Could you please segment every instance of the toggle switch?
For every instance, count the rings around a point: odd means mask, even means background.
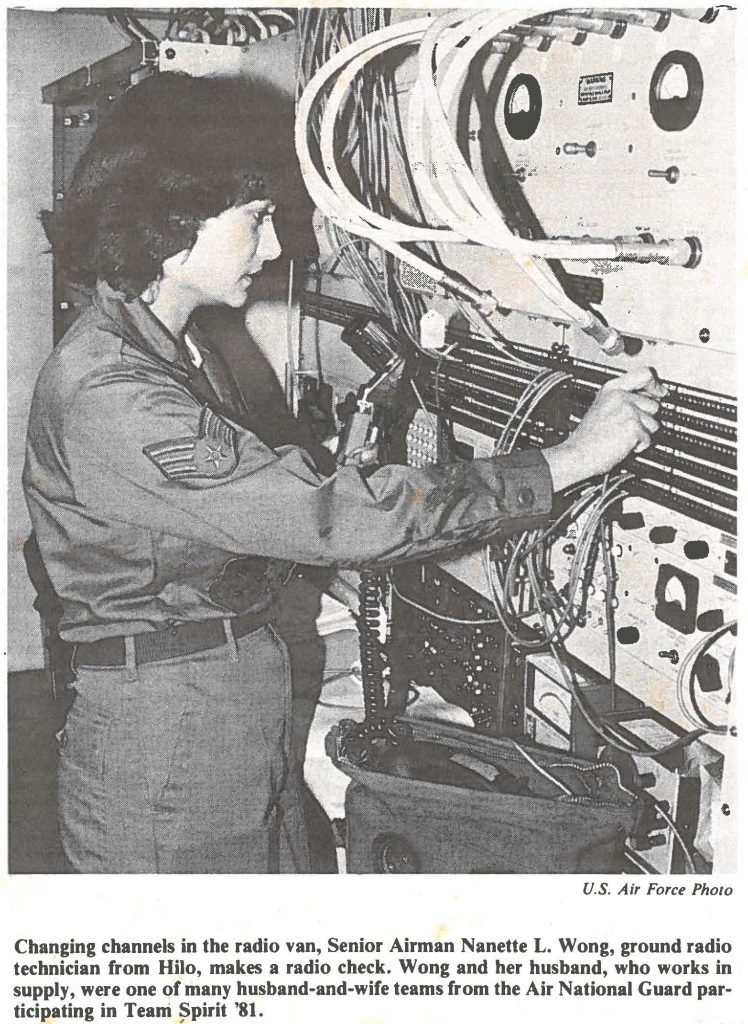
[[[660,650],[658,653],[658,657],[662,659],[667,660],[674,665],[678,664],[679,660],[679,655],[677,649],[670,649],[668,650]]]
[[[680,175],[679,167],[674,166],[670,166],[666,170],[648,169],[648,177],[653,178],[665,179],[669,184],[674,184],[678,182]]]
[[[597,147],[595,141],[590,141],[585,144],[568,142],[563,144],[563,152],[568,155],[574,155],[585,154],[589,157],[594,157],[597,152]]]

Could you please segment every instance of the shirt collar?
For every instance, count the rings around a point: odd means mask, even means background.
[[[198,346],[189,333],[185,333],[184,338],[184,343],[191,361],[195,368],[199,369],[203,366],[204,360],[204,355],[202,351]]]
[[[173,336],[140,298],[127,300],[124,294],[114,289],[106,281],[98,280],[93,298],[94,305],[110,320],[114,322],[122,335],[136,347],[158,358],[184,370],[188,368],[182,348]]]

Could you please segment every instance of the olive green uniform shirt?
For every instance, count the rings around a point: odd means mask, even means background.
[[[205,403],[190,384],[190,366],[180,346],[140,299],[128,302],[105,284],[99,284],[92,306],[83,313],[47,361],[38,380],[31,408],[24,475],[25,494],[45,565],[64,609],[60,632],[69,641],[85,641],[158,629],[168,624],[226,616],[227,610],[210,597],[209,590],[228,561],[242,555],[284,559],[309,565],[359,567],[431,555],[458,545],[534,525],[550,510],[553,489],[547,464],[540,452],[526,452],[440,467],[386,466],[367,476],[351,465],[321,477],[306,450],[289,445],[272,450],[220,408]]]

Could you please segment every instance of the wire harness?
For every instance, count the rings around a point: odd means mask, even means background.
[[[356,265],[379,305],[394,305],[392,275],[373,272],[371,246],[352,244],[352,236],[375,246],[385,261],[395,259],[484,316],[497,311],[498,299],[447,269],[440,252],[448,245],[477,245],[509,254],[564,318],[592,337],[603,351],[615,356],[624,350],[623,338],[593,311],[570,299],[547,260],[637,260],[692,265],[694,247],[686,240],[654,241],[651,237],[622,236],[611,239],[569,238],[528,239],[514,233],[458,143],[453,124],[473,59],[488,45],[499,45],[507,60],[512,60],[513,44],[523,44],[548,29],[537,18],[524,21],[516,11],[450,11],[436,18],[417,18],[385,25],[373,12],[309,12],[301,17],[302,38],[295,140],[298,157],[311,197],[328,221],[339,252]],[[406,135],[402,131],[393,67],[404,51],[415,50],[416,78],[410,91]],[[409,209],[400,211],[389,199],[390,159],[406,189]],[[411,339],[417,342],[414,315],[400,293],[398,312]]]

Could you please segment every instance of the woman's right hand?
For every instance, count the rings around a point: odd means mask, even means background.
[[[608,382],[598,393],[592,405],[578,426],[568,438],[559,445],[543,451],[552,475],[554,491],[559,491],[586,478],[607,473],[633,452],[643,451],[650,445],[652,436],[659,427],[658,414],[661,401],[667,393],[667,389],[657,378],[653,370],[642,366]]]

